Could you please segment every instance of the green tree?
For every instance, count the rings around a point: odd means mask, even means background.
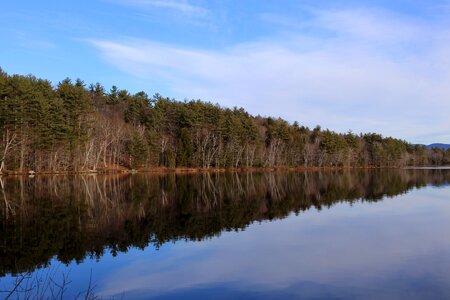
[[[146,162],[148,154],[148,148],[146,143],[142,137],[137,133],[133,133],[133,135],[129,144],[130,165],[134,168],[143,167]]]

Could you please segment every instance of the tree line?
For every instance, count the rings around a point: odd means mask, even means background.
[[[177,101],[157,94],[151,97],[144,92],[132,93],[114,86],[108,91],[99,83],[87,85],[81,80],[64,79],[55,86],[49,81],[31,76],[9,75],[0,69],[0,172],[11,170],[27,172],[93,171],[163,167],[204,168],[299,167],[363,167],[442,165],[450,163],[450,152],[435,148],[430,150],[420,145],[413,145],[402,140],[374,133],[356,134],[351,132],[337,133],[320,127],[308,128],[296,122],[292,124],[280,118],[252,116],[242,108],[225,108],[218,105],[198,100]]]

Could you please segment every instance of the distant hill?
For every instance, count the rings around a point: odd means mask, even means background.
[[[436,148],[440,148],[445,150],[450,149],[450,144],[436,143],[432,143],[434,144],[427,145],[426,148],[429,149]]]

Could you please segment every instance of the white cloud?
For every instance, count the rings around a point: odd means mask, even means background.
[[[450,142],[450,135],[440,134],[442,130],[450,131],[450,121],[447,117],[450,113],[450,62],[448,54],[450,49],[449,31],[438,26],[423,26],[421,22],[377,11],[365,10],[316,11],[312,20],[297,24],[287,38],[274,37],[251,43],[243,43],[219,51],[191,49],[184,47],[131,38],[112,40],[90,39],[90,43],[100,50],[103,58],[129,74],[153,81],[163,79],[171,84],[173,96],[181,98],[200,98],[220,103],[226,106],[241,106],[253,113],[282,117],[311,126],[318,124],[340,132],[348,130],[381,133],[407,139],[413,142]],[[266,20],[292,26],[295,22],[275,16],[265,15]]]
[[[353,38],[357,38],[366,40],[371,40],[379,42],[393,42],[397,44],[400,42],[414,42],[419,38],[423,38],[428,32],[427,24],[423,24],[418,20],[399,19],[397,15],[393,15],[383,11],[363,9],[358,10],[343,10],[321,11],[317,11],[317,20],[323,27],[343,35],[345,34]]]

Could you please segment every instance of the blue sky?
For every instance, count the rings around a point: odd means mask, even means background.
[[[450,1],[386,1],[258,0],[135,0],[57,1],[43,0],[39,1],[3,1],[0,11],[0,66],[9,73],[33,74],[56,83],[66,77],[80,78],[88,83],[100,81],[108,89],[114,84],[134,92],[143,90],[150,94],[158,93],[179,99],[198,98],[230,107],[243,107],[254,114],[277,116],[312,127],[318,124],[336,131],[379,132],[384,135],[402,138],[414,143],[450,142],[450,14]]]

